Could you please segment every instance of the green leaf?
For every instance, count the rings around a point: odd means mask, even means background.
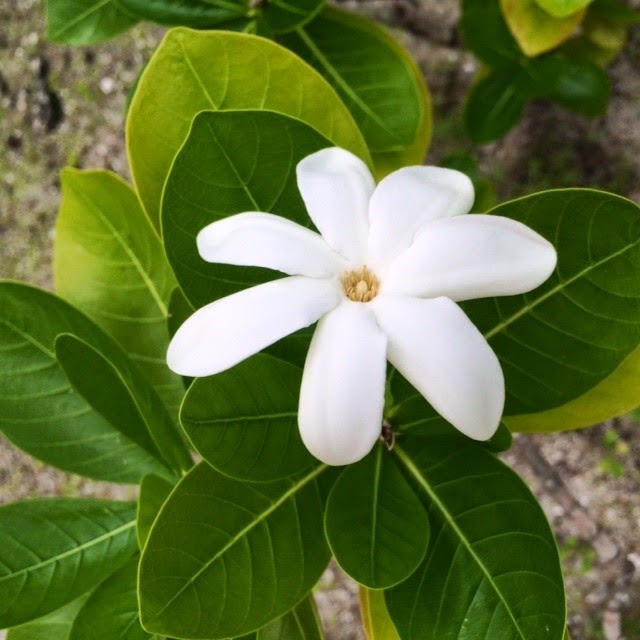
[[[547,410],[578,398],[612,374],[640,344],[640,281],[634,276],[636,265],[640,264],[640,207],[631,201],[609,194],[586,189],[571,189],[545,192],[506,203],[495,208],[490,213],[521,221],[551,241],[558,249],[558,265],[555,272],[542,286],[527,294],[466,302],[463,306],[471,319],[481,330],[500,359],[505,376],[507,394],[505,412],[506,416]]]
[[[167,368],[165,356],[169,338],[167,327],[168,305],[175,282],[159,237],[147,219],[134,192],[128,184],[113,174],[103,171],[81,171],[66,168],[62,174],[62,200],[56,228],[54,269],[57,293],[85,312],[117,340],[131,356],[176,416],[184,391],[181,379]]]
[[[558,17],[565,17],[574,14],[588,6],[593,0],[535,0],[540,7],[553,16]]]
[[[70,630],[76,615],[88,597],[88,594],[86,594],[75,600],[54,612],[36,620],[13,628],[8,631],[7,640],[68,640]]]
[[[49,499],[24,501],[0,507],[0,628],[18,625],[49,613],[72,601],[102,581],[121,566],[136,551],[135,522],[135,503],[77,499]]]
[[[64,301],[45,291],[20,283],[0,282],[0,381],[0,430],[15,444],[35,457],[62,469],[101,480],[136,483],[147,473],[166,473],[166,467],[120,429],[122,425],[113,425],[73,389],[56,358],[54,343],[59,334],[68,333],[76,336],[102,353],[108,353],[111,361],[131,385],[139,389],[140,397],[150,400],[149,412],[164,412],[159,400],[132,366],[125,353],[90,319]]]
[[[52,41],[75,45],[86,45],[98,43],[118,35],[131,27],[138,22],[138,18],[121,8],[118,0],[46,0],[47,26],[47,38]]]
[[[154,54],[143,75],[129,110],[127,128],[127,145],[131,168],[143,205],[156,227],[159,223],[160,200],[163,187],[174,157],[185,139],[194,116],[202,110],[266,109],[290,115],[308,123],[333,144],[348,149],[368,161],[366,145],[352,117],[336,93],[321,76],[292,53],[270,41],[250,35],[224,32],[200,32],[179,28],[169,32]]]
[[[500,7],[500,0],[462,0],[462,11],[460,27],[465,44],[479,59],[490,67],[500,68],[510,68],[520,64],[524,56],[506,23]]]
[[[553,100],[581,115],[589,117],[599,117],[605,113],[608,105],[611,93],[611,82],[607,73],[597,65],[589,61],[575,60],[563,57],[561,58],[562,66],[555,85],[550,95]]]
[[[431,135],[431,109],[430,98],[421,72],[404,48],[384,29],[365,17],[327,7],[322,14],[308,25],[281,39],[284,44],[310,63],[332,84],[351,112],[359,126],[371,151],[379,178],[402,166],[423,163]]]
[[[139,556],[135,555],[123,567],[98,586],[96,590],[91,594],[74,621],[68,640],[151,640],[152,636],[142,629],[139,619],[137,591],[137,573]]]
[[[295,119],[276,113],[261,111],[205,112],[197,116],[187,139],[175,160],[168,178],[163,198],[162,226],[166,251],[182,289],[195,308],[248,287],[281,276],[270,270],[207,263],[198,255],[195,238],[202,228],[214,221],[245,211],[273,212],[305,226],[311,223],[298,190],[295,173],[297,163],[310,154],[332,144],[309,126]]]
[[[180,326],[193,314],[195,310],[189,302],[180,288],[178,286],[172,293],[169,302],[169,309],[168,324],[169,334],[172,338]]]
[[[387,607],[384,598],[384,592],[380,590],[371,590],[361,587],[359,593],[359,598],[361,615],[366,636],[368,640],[400,640],[398,633],[388,613]]]
[[[518,89],[516,82],[520,70],[517,66],[510,69],[492,71],[489,75],[479,81],[472,89],[469,95],[465,106],[464,117],[465,127],[469,135],[475,143],[487,143],[502,137],[521,119],[527,99]]]
[[[142,556],[140,571],[140,592],[142,623],[147,631],[185,638],[223,638],[245,634],[262,626],[288,611],[302,599],[319,578],[329,559],[322,524],[322,500],[318,479],[328,468],[321,466],[296,479],[262,484],[246,484],[221,475],[203,462],[183,478],[163,507],[153,527]]]
[[[321,10],[326,3],[326,0],[270,0],[261,7],[258,14],[260,23],[269,31],[273,33],[282,33],[290,31],[307,23],[313,19]]]
[[[408,578],[423,560],[429,539],[429,523],[426,511],[411,487],[401,473],[393,456],[382,444],[378,444],[370,454],[358,463],[346,467],[335,482],[328,499],[325,516],[325,527],[329,545],[338,563],[347,574],[364,586],[375,589],[385,589],[397,584]]]
[[[308,595],[304,600],[288,613],[259,630],[257,634],[257,640],[325,640],[315,603],[312,595]]]
[[[143,478],[140,485],[140,493],[138,501],[137,524],[137,533],[139,548],[143,549],[147,540],[152,526],[162,506],[165,502],[173,489],[173,485],[162,477],[151,474]]]
[[[201,29],[209,29],[218,26],[227,26],[223,23],[238,21],[246,17],[246,0],[117,0],[117,3],[134,15],[164,25],[176,25]],[[243,22],[248,23],[247,18]]]
[[[281,479],[298,473],[318,463],[302,443],[297,424],[298,396],[302,375],[301,369],[266,354],[257,355],[218,375],[197,379],[188,392],[181,410],[181,421],[188,436],[199,454],[215,468],[226,475],[242,480],[262,482]]]
[[[511,638],[519,640],[561,640],[565,631],[566,609],[559,555],[552,533],[541,508],[530,491],[517,475],[492,455],[473,443],[464,444],[439,441],[408,441],[405,448],[396,448],[398,457],[429,510],[432,532],[425,562],[407,581],[384,593],[389,612],[403,640],[441,640],[445,638]]]
[[[618,0],[593,0],[589,10],[589,15],[598,20],[606,21],[613,25],[632,26],[640,22],[640,11],[631,8],[623,4]]]
[[[523,52],[530,57],[534,57],[557,47],[571,36],[584,19],[586,13],[585,9],[570,14],[562,17],[554,17],[545,11],[537,4],[538,0],[500,0],[500,4],[508,26]]]

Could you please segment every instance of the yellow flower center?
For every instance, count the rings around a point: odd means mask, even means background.
[[[350,300],[358,302],[368,302],[377,296],[379,288],[379,279],[365,266],[360,269],[349,271],[343,275],[342,282],[345,293]]]

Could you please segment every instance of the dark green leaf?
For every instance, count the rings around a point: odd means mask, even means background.
[[[363,460],[344,469],[334,484],[328,499],[325,516],[325,527],[330,547],[338,563],[347,574],[364,586],[376,589],[390,588],[408,578],[423,560],[429,540],[429,523],[426,511],[399,469],[393,455],[381,443]]]
[[[321,15],[304,27],[280,40],[313,66],[332,84],[351,112],[359,126],[371,151],[380,177],[390,171],[409,164],[423,164],[431,133],[431,105],[422,74],[404,49],[385,30],[366,18],[328,7]]]
[[[186,298],[181,289],[178,286],[172,293],[169,302],[169,306],[168,327],[170,336],[173,337],[180,326],[193,314],[195,310]]]
[[[426,558],[421,566],[407,581],[384,593],[389,612],[403,640],[438,640],[463,637],[478,639],[508,638],[515,640],[561,640],[565,630],[566,609],[559,555],[551,530],[542,510],[529,490],[517,475],[493,456],[474,443],[433,442],[407,441],[406,447],[397,449],[398,457],[429,510],[432,532]]]
[[[288,613],[259,630],[257,634],[257,640],[323,640],[324,636],[313,596],[309,594],[304,600]]]
[[[264,482],[288,477],[312,466],[317,461],[307,450],[300,437],[297,424],[298,398],[302,372],[299,368],[266,354],[259,354],[225,372],[195,381],[187,394],[181,410],[181,420],[187,434],[199,454],[215,468],[226,475],[243,480]]]
[[[269,32],[276,33],[282,33],[290,31],[307,23],[315,17],[326,3],[326,0],[268,0],[261,9],[259,13],[259,17],[260,21]]]
[[[8,631],[7,640],[68,640],[70,630],[74,619],[86,600],[89,594],[86,594],[75,600],[54,612],[36,620],[13,628]]]
[[[173,485],[161,477],[150,474],[143,478],[140,485],[140,493],[138,501],[137,526],[137,533],[139,548],[143,549],[145,545],[152,526],[162,506],[166,501],[169,495],[173,489]]]
[[[322,501],[318,480],[327,467],[319,467],[294,480],[259,484],[246,484],[221,475],[202,462],[183,478],[163,507],[153,527],[142,556],[140,574],[140,595],[143,626],[151,632],[184,638],[223,638],[245,634],[262,626],[288,611],[302,599],[319,578],[329,559],[322,524]]]
[[[45,615],[72,601],[102,581],[121,566],[136,551],[135,522],[135,503],[74,499],[51,499],[24,501],[0,507],[0,627],[4,628],[17,625]]]
[[[164,412],[162,405],[119,347],[96,325],[79,311],[54,295],[27,285],[3,281],[0,285],[0,363],[0,428],[11,441],[35,457],[65,470],[102,480],[137,483],[145,473],[166,473],[166,467],[119,429],[122,425],[113,425],[72,388],[63,370],[58,363],[54,350],[55,338],[62,333],[73,334],[103,353],[108,353],[111,361],[130,384],[139,389],[140,397],[149,400],[149,412]]]
[[[574,60],[567,58],[563,58],[561,71],[558,76],[556,84],[550,96],[555,101],[581,115],[589,117],[598,117],[604,114],[609,102],[611,91],[611,82],[607,73],[594,63],[584,60]]]
[[[632,9],[624,4],[619,0],[594,0],[591,5],[589,11],[590,15],[617,25],[630,26],[637,24],[640,20],[640,11]]]
[[[46,6],[47,16],[47,37],[52,41],[75,45],[85,45],[98,43],[120,34],[135,24],[139,18],[122,9],[117,0],[47,0]]]
[[[246,1],[242,0],[116,0],[118,4],[133,14],[141,18],[165,25],[172,25],[204,29],[208,29],[218,26],[224,26],[224,23],[244,18],[247,12],[246,7]]]

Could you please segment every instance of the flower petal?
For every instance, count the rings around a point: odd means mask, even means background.
[[[446,298],[427,300],[398,296],[380,296],[371,303],[380,326],[387,334],[389,340],[387,353],[389,360],[408,381],[426,398],[436,411],[464,434],[476,440],[487,440],[495,433],[502,415],[505,394],[503,373],[497,358],[485,339],[456,303]]]
[[[207,262],[271,268],[292,275],[301,275],[320,278],[331,277],[344,269],[344,259],[333,251],[319,234],[283,217],[266,213],[248,212],[232,216],[215,222],[202,229],[197,238],[198,252]]]
[[[177,373],[188,376],[200,377],[216,374],[231,367],[289,334],[312,324],[338,304],[341,296],[335,281],[294,276],[259,285],[218,300],[196,311],[178,330],[170,343],[167,356],[168,366]]]
[[[394,172],[381,181],[371,197],[369,211],[370,230],[369,235],[369,255],[372,267],[380,267],[407,249],[413,242],[417,234],[425,224],[433,220],[466,214],[470,211],[474,201],[474,188],[470,179],[463,173],[450,169],[428,166],[415,166],[403,168]]]
[[[409,249],[400,255],[381,276],[383,293],[402,294],[426,298],[445,296],[454,300],[466,300],[485,297],[511,295],[528,292],[543,283],[553,272],[557,259],[555,248],[540,235],[521,223],[504,217],[488,215],[471,215],[435,221],[427,226]]]
[[[310,452],[324,463],[332,465],[346,465],[360,460],[371,450],[381,433],[384,401],[387,338],[377,325],[373,314],[366,304],[346,301],[320,320],[312,340],[305,365],[300,395],[299,422],[301,437]]]
[[[303,159],[297,166],[297,179],[299,189],[311,218],[330,247],[354,263],[363,264],[366,257],[368,229],[368,211],[369,199],[375,188],[375,182],[366,164],[357,157],[344,149],[336,148],[329,148],[317,152]]]

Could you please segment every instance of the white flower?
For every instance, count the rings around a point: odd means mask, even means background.
[[[467,215],[475,198],[472,184],[464,174],[448,169],[418,166],[399,169],[376,186],[366,164],[345,150],[330,147],[306,158],[297,165],[298,186],[309,213],[320,234],[278,216],[256,212],[236,214],[205,227],[196,238],[200,255],[209,262],[267,267],[290,275],[228,296],[201,308],[184,323],[171,342],[168,353],[169,368],[186,376],[208,376],[225,370],[289,334],[319,321],[309,349],[301,385],[298,420],[302,439],[313,456],[330,465],[344,465],[360,460],[371,450],[381,433],[387,358],[448,422],[476,441],[490,438],[498,427],[504,404],[504,378],[497,358],[483,336],[461,310],[456,301],[528,292],[546,280],[556,266],[556,252],[551,244],[523,224],[493,215]]]

